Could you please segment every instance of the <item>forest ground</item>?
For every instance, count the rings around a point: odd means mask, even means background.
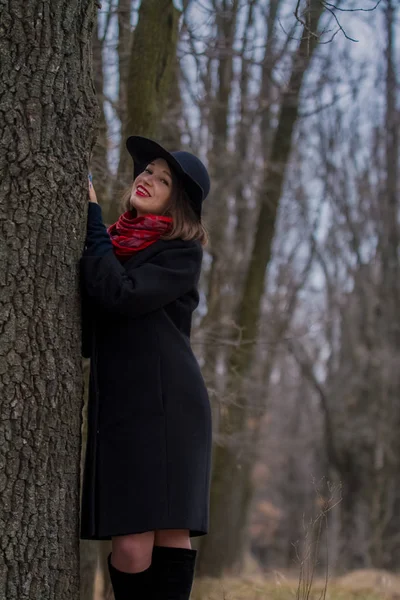
[[[304,589],[298,590],[298,579],[293,576],[287,576],[279,572],[268,575],[263,578],[247,578],[227,579],[219,581],[199,580],[195,582],[192,596],[193,600],[400,600],[400,577],[383,571],[366,571],[356,571],[339,578],[329,580],[325,596],[324,592],[324,583],[323,579],[316,579],[308,596]]]
[[[280,571],[275,571],[262,576],[258,575],[250,575],[239,578],[226,578],[221,580],[205,579],[196,579],[191,596],[191,600],[400,600],[400,575],[393,574],[382,570],[358,570],[337,578],[329,578],[326,594],[324,596],[324,581],[321,577],[316,579],[309,594],[303,589],[298,590],[298,576],[294,573],[284,573]],[[96,591],[94,600],[103,600],[101,576],[98,576],[96,584]]]

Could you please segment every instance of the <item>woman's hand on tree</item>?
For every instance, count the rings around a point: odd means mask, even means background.
[[[89,175],[88,179],[89,183],[89,201],[97,203],[97,198],[92,182],[92,178],[90,174]]]

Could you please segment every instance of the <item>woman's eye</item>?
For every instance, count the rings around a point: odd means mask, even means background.
[[[160,179],[162,180],[160,181],[168,186],[169,184],[170,183],[166,180],[164,179]]]
[[[145,172],[146,172],[150,174],[152,174],[152,172],[150,168],[148,167],[145,168]]]

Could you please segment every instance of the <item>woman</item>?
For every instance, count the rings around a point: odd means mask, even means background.
[[[112,551],[108,557],[108,566],[116,600],[189,599],[193,579],[196,553],[191,547],[190,537],[204,535],[208,530],[208,521],[211,443],[211,413],[206,387],[190,345],[191,318],[199,300],[197,289],[206,234],[201,221],[201,208],[210,186],[208,173],[199,159],[187,152],[169,153],[154,141],[133,135],[126,142],[134,164],[134,181],[127,198],[126,212],[106,230],[93,187],[89,182],[89,205],[86,245],[81,261],[83,316],[83,355],[91,358],[88,417],[88,434],[82,495],[81,539],[112,539]]]

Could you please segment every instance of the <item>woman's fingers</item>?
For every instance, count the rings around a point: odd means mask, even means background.
[[[92,202],[96,202],[97,204],[97,198],[92,182],[92,176],[89,172],[88,178],[89,184],[89,201]]]

